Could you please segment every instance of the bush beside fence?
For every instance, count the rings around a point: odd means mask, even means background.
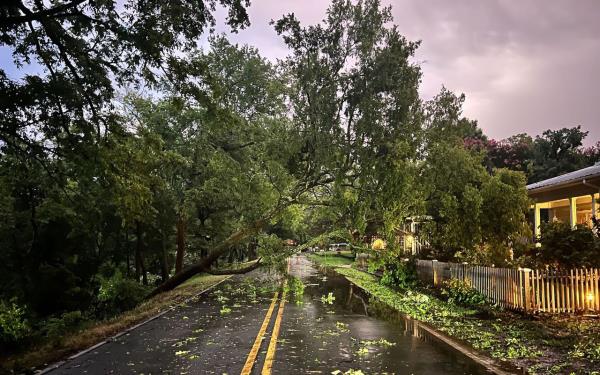
[[[598,269],[574,269],[558,271],[554,270],[535,270],[524,268],[515,269],[490,267],[425,260],[417,260],[417,273],[420,280],[435,287],[441,286],[443,282],[454,278],[469,282],[471,286],[483,294],[492,302],[509,309],[524,311],[530,313],[540,312],[553,313],[567,313],[600,312],[600,288],[599,284],[600,276]]]

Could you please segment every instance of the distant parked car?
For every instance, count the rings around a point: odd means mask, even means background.
[[[345,250],[348,248],[349,244],[347,243],[335,243],[328,246],[331,251],[340,251]]]

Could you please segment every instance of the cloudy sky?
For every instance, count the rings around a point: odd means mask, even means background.
[[[466,93],[465,115],[476,120],[490,137],[501,139],[520,132],[536,135],[544,130],[580,125],[590,133],[585,145],[595,144],[600,138],[600,0],[381,0],[391,6],[395,21],[402,33],[410,40],[423,40],[415,60],[421,63],[424,74],[421,91],[424,98],[429,99],[438,92],[443,84],[453,91]],[[270,20],[292,12],[305,24],[315,24],[323,19],[329,2],[324,0],[253,0],[249,10],[252,26],[232,36],[232,40],[257,46],[263,55],[271,59],[283,57],[286,53],[283,43],[269,24]]]
[[[384,4],[391,5],[395,21],[402,33],[410,40],[421,40],[422,44],[415,58],[421,65],[424,73],[421,94],[426,99],[433,97],[443,85],[456,92],[466,94],[465,115],[476,120],[491,138],[501,139],[520,132],[536,135],[545,130],[580,125],[590,133],[584,144],[591,145],[600,140],[600,0],[382,0]],[[292,11],[305,25],[319,23],[324,17],[329,0],[253,0],[249,10],[251,27],[230,36],[235,42],[255,45],[265,57],[274,60],[287,54],[285,47],[268,22]],[[0,47],[0,64],[11,76],[34,72],[37,66],[26,66],[18,71],[13,65],[7,47]],[[217,15],[219,22],[216,32],[227,32],[224,22],[225,13],[221,8]]]

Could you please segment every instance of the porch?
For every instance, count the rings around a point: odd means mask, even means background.
[[[598,213],[600,197],[600,162],[595,165],[556,177],[535,183],[527,186],[528,194],[534,203],[531,207],[534,233],[536,239],[541,233],[541,224],[545,222],[559,221],[569,223],[573,228],[577,225],[583,225],[592,226],[592,217],[597,217]]]

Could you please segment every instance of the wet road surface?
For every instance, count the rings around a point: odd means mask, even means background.
[[[190,303],[177,309],[79,357],[69,361],[50,374],[240,374],[247,362],[246,369],[252,374],[266,373],[270,367],[273,374],[330,374],[337,371],[360,370],[365,374],[486,374],[486,370],[468,359],[421,333],[412,321],[407,321],[400,315],[374,302],[369,303],[368,298],[341,276],[317,270],[304,256],[295,256],[290,259],[289,273],[304,284],[303,293],[298,291],[298,282],[290,279],[287,285],[287,304],[272,303],[275,294],[281,297],[281,285],[283,278],[275,274],[255,271],[251,274],[232,278]],[[265,334],[262,340],[256,336],[264,324]],[[256,360],[249,354],[256,341]],[[270,320],[264,319],[271,310]],[[272,337],[273,330],[280,332]]]

